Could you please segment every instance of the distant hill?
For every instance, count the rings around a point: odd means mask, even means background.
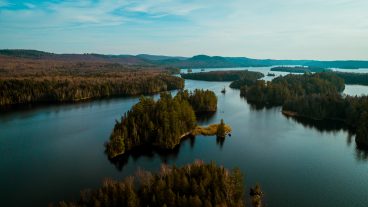
[[[282,66],[293,66],[297,65],[310,67],[329,68],[342,68],[349,69],[368,68],[368,61],[361,61],[357,60],[355,61],[351,60],[345,61],[328,61],[306,60],[284,60],[262,59],[254,59],[243,57],[226,57],[216,56],[198,55],[184,60],[170,59],[172,60],[155,61],[159,64],[170,65],[168,66],[183,68],[214,68],[237,67],[255,67]]]
[[[188,59],[187,57],[175,56],[170,56],[156,55],[144,54],[140,54],[135,57],[137,57],[148,60],[156,61],[169,60],[174,60],[172,59],[179,60],[184,60]]]
[[[328,61],[306,60],[284,60],[262,59],[255,59],[243,57],[225,57],[217,56],[197,55],[190,58],[173,56],[166,56],[145,54],[135,55],[113,55],[91,54],[57,54],[33,50],[22,50],[16,49],[14,50],[9,49],[5,50],[0,50],[0,55],[10,56],[22,58],[58,60],[63,60],[81,62],[104,62],[137,65],[156,65],[172,67],[187,68],[215,68],[238,67],[255,67],[278,66],[303,66],[325,68],[342,68],[349,69],[368,68],[368,61],[353,60],[341,61]]]
[[[58,54],[45,52],[34,50],[25,50],[17,49],[11,50],[8,49],[4,50],[0,50],[0,55],[13,57],[20,58],[24,58],[36,60],[52,60],[59,61],[82,62],[98,62],[115,63],[133,65],[145,65],[154,64],[150,61],[136,56],[130,55],[110,55],[92,54],[88,53],[84,54]]]

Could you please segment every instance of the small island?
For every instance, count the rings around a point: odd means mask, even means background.
[[[232,130],[230,126],[226,124],[225,124],[223,120],[221,120],[220,124],[212,124],[206,127],[200,126],[196,126],[196,128],[190,133],[195,136],[196,135],[212,136],[215,135],[218,137],[223,138],[227,136]]]
[[[197,126],[195,113],[199,113],[212,112],[217,110],[217,99],[215,95],[212,91],[197,90],[193,92],[181,91],[174,97],[169,93],[162,93],[159,100],[155,101],[151,98],[141,97],[139,103],[135,104],[121,119],[121,122],[117,120],[109,141],[105,144],[106,148],[106,152],[109,158],[113,158],[126,152],[137,146],[148,145],[166,149],[172,149],[180,143],[181,139],[189,135],[195,135],[199,134],[210,135],[216,135],[224,138],[231,128],[225,124],[223,120],[217,125],[212,125],[206,128]]]
[[[259,79],[263,77],[264,77],[263,73],[245,70],[228,70],[224,71],[217,71],[203,72],[186,74],[182,73],[181,77],[185,79],[197,80],[212,81],[233,81],[243,79],[245,78],[250,79]]]

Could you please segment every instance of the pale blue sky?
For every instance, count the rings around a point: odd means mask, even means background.
[[[297,59],[368,59],[368,0],[229,0],[225,1],[203,0],[199,1],[187,0],[143,0],[139,1],[127,0],[103,1],[94,0],[76,1],[0,0],[0,48],[20,48],[35,49],[59,53],[81,53],[132,54],[146,53],[155,54],[191,56],[197,54],[219,55],[226,56],[244,56],[256,58]]]

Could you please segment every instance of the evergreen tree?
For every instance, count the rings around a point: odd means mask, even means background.
[[[219,125],[218,126],[216,135],[218,136],[216,137],[223,138],[226,136],[225,126],[225,124],[222,118],[221,121]]]

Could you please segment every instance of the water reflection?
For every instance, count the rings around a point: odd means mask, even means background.
[[[353,132],[345,123],[337,121],[327,120],[314,120],[301,117],[293,117],[283,114],[283,116],[287,118],[295,121],[298,123],[302,124],[304,127],[314,129],[322,133],[325,132],[331,132],[336,133],[340,131],[340,130],[344,130],[349,132],[349,134],[353,134]]]
[[[303,125],[304,127],[312,129],[315,129],[321,133],[337,133],[342,130],[346,131],[348,132],[347,139],[346,138],[348,147],[349,146],[351,145],[353,140],[355,140],[355,134],[354,130],[347,126],[345,123],[337,121],[329,120],[313,120],[305,118],[299,117],[292,117],[285,115],[283,116],[285,117]],[[355,142],[356,146],[355,148],[356,160],[361,161],[367,161],[368,159],[368,148],[359,144],[359,143]]]
[[[361,161],[368,161],[368,148],[366,147],[362,147],[357,144],[355,150],[356,156],[356,160]]]
[[[223,146],[226,138],[224,137],[216,137],[216,142],[220,147],[221,150]]]
[[[117,169],[117,170],[121,171],[125,168],[124,167],[129,163],[130,157],[133,162],[136,162],[139,158],[143,158],[143,157],[147,158],[152,159],[156,156],[159,156],[161,162],[166,163],[170,160],[176,160],[178,155],[180,152],[181,148],[185,143],[189,142],[190,148],[191,150],[195,145],[196,136],[189,135],[183,139],[174,149],[165,149],[149,145],[145,145],[136,147],[129,151],[125,153],[124,154],[109,160],[112,164],[114,164]],[[221,138],[217,137],[215,142],[219,145],[220,149],[224,146],[225,138]]]
[[[196,114],[196,118],[198,122],[205,122],[207,123],[213,121],[217,112],[206,112],[208,113],[204,113]]]

